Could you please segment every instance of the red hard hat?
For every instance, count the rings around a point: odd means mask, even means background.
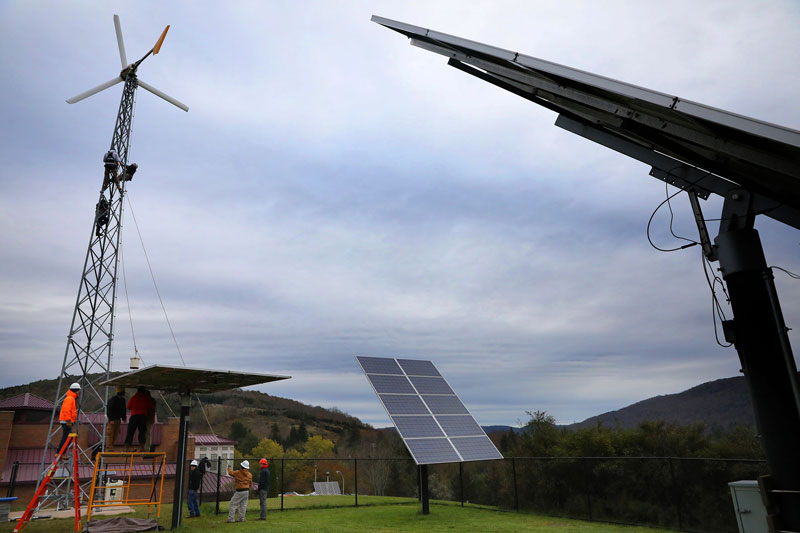
[[[268,461],[264,458],[263,458],[258,462],[263,466],[268,466]]]

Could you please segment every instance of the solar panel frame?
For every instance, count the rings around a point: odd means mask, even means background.
[[[406,446],[417,464],[433,464],[498,459],[503,457],[442,375],[431,361],[423,360],[368,357],[358,356],[357,360]]]

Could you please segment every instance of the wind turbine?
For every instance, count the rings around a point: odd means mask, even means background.
[[[139,86],[185,111],[189,109],[186,105],[138,79],[137,70],[146,58],[159,52],[169,27],[165,28],[153,48],[135,63],[128,64],[118,15],[113,15],[122,69],[117,77],[67,100],[71,105],[124,81],[125,83],[109,151],[103,159],[105,172],[99,199],[96,206],[90,239],[55,397],[55,404],[41,460],[39,483],[43,480],[46,469],[53,456],[52,449],[60,431],[58,417],[65,389],[63,380],[79,382],[81,390],[77,421],[86,437],[86,446],[80,450],[80,461],[83,467],[92,464],[95,453],[106,449],[106,425],[105,408],[108,398],[108,387],[98,384],[110,378],[114,329],[117,271],[122,223],[123,201],[127,185],[136,170],[136,165],[128,165],[128,154],[136,91]],[[73,504],[68,479],[49,482],[47,494],[40,502],[39,508],[68,508]],[[88,495],[90,482],[81,487],[81,495]]]
[[[124,82],[131,76],[136,77],[138,67],[145,59],[151,55],[157,55],[171,25],[166,26],[153,48],[149,51],[140,59],[134,63],[129,64],[127,60],[119,16],[114,14],[114,22],[122,70],[118,76],[106,82],[66,100],[70,104],[76,103],[115,85]],[[188,112],[189,107],[177,100],[162,92],[141,80],[137,80],[137,85],[183,110]]]

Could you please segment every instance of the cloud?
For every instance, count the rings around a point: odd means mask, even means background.
[[[147,363],[180,364],[139,241],[140,232],[171,322],[187,365],[293,375],[293,379],[259,389],[322,406],[335,406],[378,426],[389,422],[353,359],[356,354],[433,359],[482,424],[515,423],[529,410],[546,409],[561,422],[575,421],[658,394],[671,393],[738,372],[737,354],[715,344],[710,301],[697,247],[665,255],[649,247],[644,232],[649,215],[665,196],[664,185],[647,177],[648,167],[552,126],[554,114],[446,66],[444,58],[409,46],[406,38],[368,21],[376,14],[510,49],[796,128],[800,123],[793,51],[800,46],[795,7],[732,2],[683,3],[668,11],[633,2],[528,5],[514,2],[382,2],[335,4],[272,3],[118,5],[129,57],[145,52],[164,24],[173,24],[162,52],[142,65],[141,78],[191,106],[188,115],[146,92],[138,94],[130,155],[141,167],[131,185],[123,233],[125,279],[118,292],[114,370],[124,370],[135,343]],[[6,386],[57,375],[102,173],[101,157],[109,143],[119,95],[117,87],[70,107],[62,100],[115,75],[119,65],[109,7],[8,3],[0,6],[0,66],[7,75],[1,88],[0,247],[5,251],[0,266],[0,357],[2,362],[33,361],[35,365],[15,365],[0,380]],[[768,220],[758,222],[770,262],[797,271],[798,234]],[[787,323],[800,314],[797,284],[776,273]],[[693,238],[696,232],[685,197],[673,203],[675,233]],[[653,218],[652,240],[670,247],[668,210]],[[707,218],[717,218],[721,204],[713,199],[703,205]]]

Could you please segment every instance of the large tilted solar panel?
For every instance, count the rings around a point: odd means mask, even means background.
[[[432,464],[499,459],[503,457],[431,361],[358,356],[356,358],[411,454],[417,464]]]

